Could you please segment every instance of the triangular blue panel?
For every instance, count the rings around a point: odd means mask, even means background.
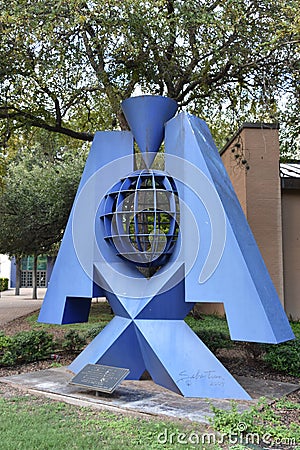
[[[128,368],[130,372],[126,379],[139,379],[145,370],[145,365],[137,338],[135,327],[131,320],[118,317],[115,317],[104,329],[69,366],[69,369],[77,374],[87,363],[100,364],[117,367]]]
[[[137,320],[136,324],[147,343],[141,342],[141,346],[147,368],[151,376],[158,383],[172,390],[172,385],[175,385],[185,397],[224,398],[250,399],[250,396],[246,392],[202,342],[192,331],[184,321],[164,320],[166,321],[146,320]],[[172,355],[169,354],[172,347]],[[161,365],[165,371],[161,371]]]
[[[186,302],[223,302],[232,338],[236,340],[277,343],[290,339],[294,337],[279,299],[251,231],[206,124],[193,116],[182,113],[169,121],[166,127],[165,146],[166,170],[176,179],[180,197],[194,213],[194,218],[201,237],[198,243],[188,237],[194,234],[190,231],[191,223],[182,221],[181,226],[185,260],[189,259],[198,244],[198,251],[192,268],[186,275]]]
[[[169,281],[169,279],[162,288],[162,293],[153,297],[139,313],[136,317],[136,319],[154,319],[158,320],[171,319],[173,320],[178,319],[184,319],[193,307],[194,303],[188,303],[184,301],[185,297],[184,265],[181,265],[176,273],[173,274],[173,287],[172,284],[167,288]],[[176,285],[174,281],[177,278],[180,280]]]
[[[85,167],[78,189],[55,264],[52,273],[50,282],[41,309],[38,320],[39,322],[60,324],[64,324],[65,308],[67,297],[74,297],[86,299],[91,299],[95,293],[93,278],[93,272],[94,250],[92,235],[85,249],[85,261],[79,260],[74,244],[74,225],[73,221],[78,199],[82,193],[88,181],[90,181],[100,168],[111,161],[111,151],[117,158],[121,158],[127,155],[132,155],[133,149],[133,138],[131,132],[98,132],[95,136]],[[99,198],[99,189],[94,188],[89,190],[89,199],[84,205],[85,209],[81,211],[82,217],[83,234],[87,232],[84,228],[84,220],[94,221],[95,212],[101,200],[101,195]],[[72,303],[69,303],[67,317],[68,323],[74,322],[78,322],[77,305],[73,304],[76,309],[72,318]],[[130,172],[134,163],[127,158],[121,165],[122,171],[122,175],[124,169]],[[97,296],[101,292],[98,288]],[[94,227],[93,221],[90,226]]]
[[[109,291],[105,291],[105,295],[115,315],[116,314],[118,316],[127,318],[131,318],[129,311],[124,308],[118,297],[111,292]]]
[[[138,339],[142,350],[145,363],[146,369],[150,374],[153,381],[161,386],[180,394],[181,392],[168,372],[166,368],[148,342],[143,335],[143,334],[137,331]]]

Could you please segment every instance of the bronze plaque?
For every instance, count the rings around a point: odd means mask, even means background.
[[[91,389],[97,391],[108,393],[112,393],[115,389],[126,377],[129,374],[130,370],[125,368],[121,368],[96,364],[88,364],[73,378],[72,378],[69,384],[76,385],[82,387]]]

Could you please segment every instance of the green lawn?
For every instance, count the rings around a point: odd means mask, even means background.
[[[112,320],[113,316],[109,304],[106,302],[101,302],[97,303],[92,303],[89,317],[89,321],[85,323],[81,323],[64,325],[57,325],[38,323],[38,313],[33,313],[32,315],[28,316],[27,320],[31,327],[31,329],[42,329],[49,330],[54,329],[58,327],[66,330],[71,328],[79,331],[86,332],[91,328],[97,326],[104,328],[105,325]]]
[[[237,412],[234,403],[231,411],[223,411],[215,408],[215,419],[211,421],[211,427],[189,422],[173,422],[169,420],[161,420],[153,418],[145,419],[86,408],[78,407],[44,398],[27,395],[12,397],[0,398],[0,450],[46,450],[50,449],[65,450],[77,449],[82,450],[104,449],[109,450],[137,449],[141,450],[156,449],[186,449],[219,450],[223,449],[242,450],[253,448],[261,448],[268,443],[268,448],[279,448],[274,445],[284,444],[284,448],[300,449],[300,434],[298,421],[287,426],[284,419],[285,411],[294,410],[297,418],[300,405],[285,399],[279,400],[271,405],[266,404],[260,404],[241,414]],[[260,444],[260,447],[244,445],[247,444]]]
[[[50,449],[61,450],[77,449],[82,450],[103,449],[112,450],[135,449],[143,450],[156,449],[202,448],[200,446],[189,445],[180,443],[184,438],[188,440],[191,430],[173,423],[154,420],[143,420],[123,415],[116,415],[108,412],[76,407],[71,405],[31,396],[23,396],[12,398],[0,399],[0,428],[1,450],[46,450]],[[197,431],[201,441],[200,428],[198,424],[193,429]],[[218,449],[218,446],[206,446],[205,449]]]

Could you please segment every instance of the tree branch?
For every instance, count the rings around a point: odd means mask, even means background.
[[[31,126],[47,130],[47,131],[60,133],[82,141],[92,141],[94,136],[92,133],[84,132],[78,132],[69,128],[64,127],[60,124],[51,125],[48,123],[28,112],[20,110],[16,108],[0,107],[0,119],[11,119],[19,121],[26,120],[26,123]]]

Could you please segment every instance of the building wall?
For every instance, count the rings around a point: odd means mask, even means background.
[[[284,189],[282,192],[282,208],[283,230],[284,271],[285,301],[285,309],[289,318],[296,320],[300,320],[300,238],[300,189]]]
[[[8,256],[6,255],[2,255],[1,253],[0,258],[0,278],[8,278],[10,283],[11,262]],[[9,285],[10,287],[10,284]]]
[[[272,279],[287,314],[291,319],[300,320],[300,193],[299,187],[291,189],[294,183],[285,183],[286,187],[282,188],[279,170],[279,142],[278,129],[272,125],[261,125],[245,124],[222,152],[222,159],[229,175]],[[241,160],[247,161],[242,165]]]
[[[14,257],[13,256],[11,263],[11,267],[9,276],[10,280],[10,287],[15,289],[16,285],[16,262]],[[47,287],[50,279],[54,264],[55,260],[55,257],[53,257],[47,256],[46,275],[46,285]]]
[[[246,216],[257,243],[282,303],[284,305],[283,270],[282,231],[281,200],[281,188],[279,170],[279,144],[278,129],[265,126],[259,128],[244,128],[243,132],[244,150],[244,154],[249,168],[246,172]]]

